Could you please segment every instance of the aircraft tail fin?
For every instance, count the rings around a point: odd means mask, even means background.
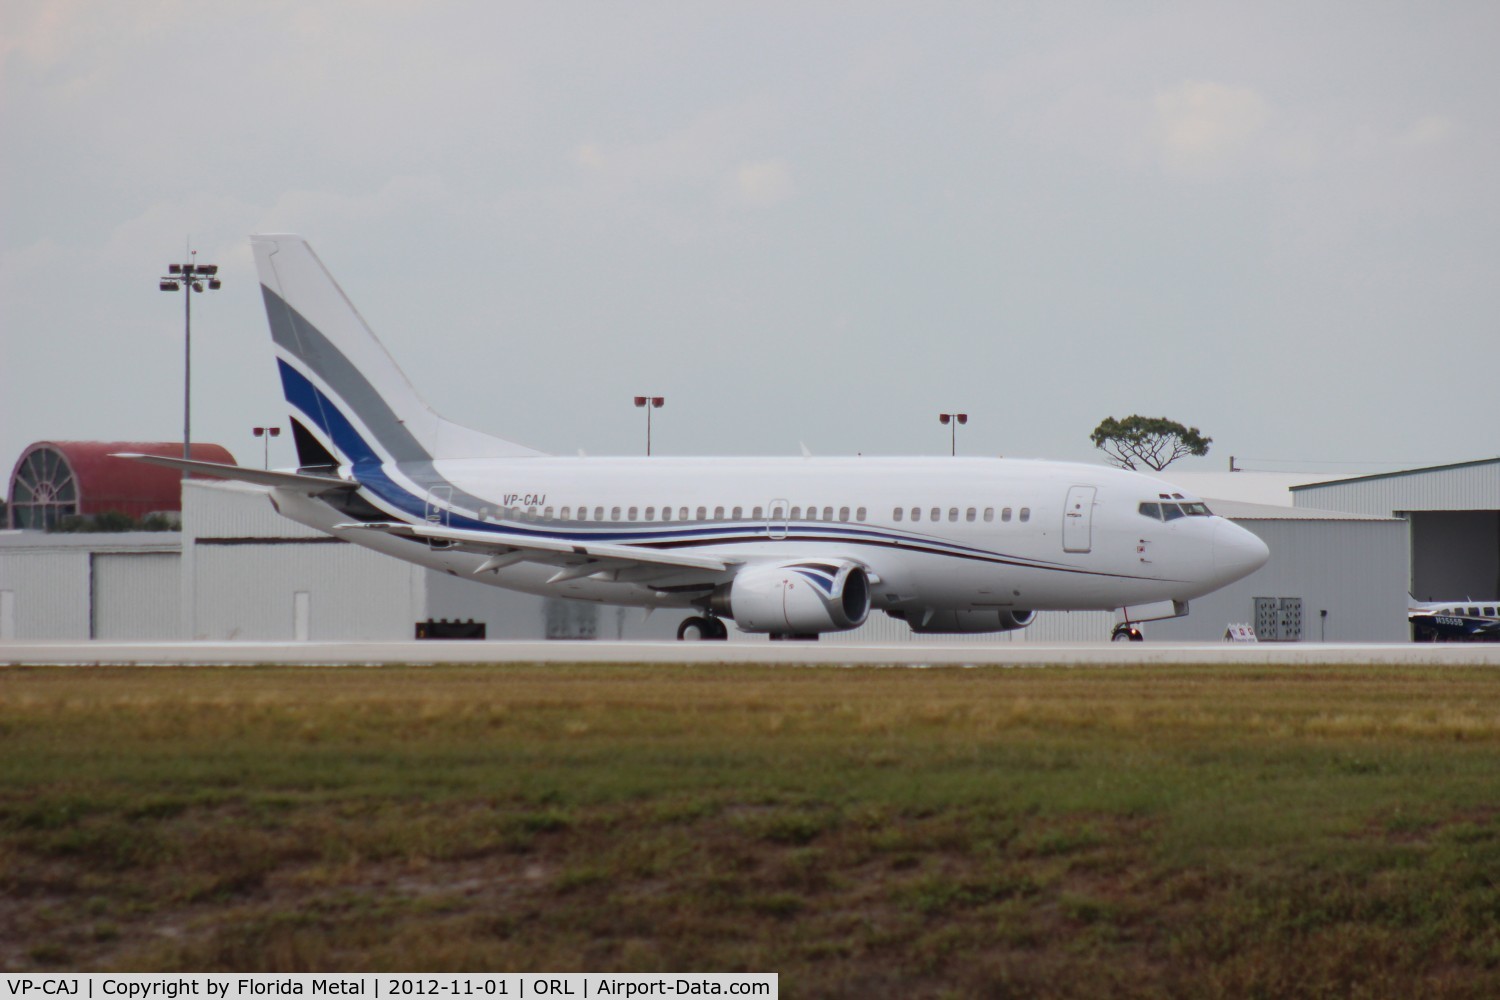
[[[541,454],[530,448],[457,425],[442,418],[423,400],[304,239],[294,235],[253,235],[251,239],[285,397],[292,410],[293,433],[302,467],[309,468],[369,462],[423,463],[439,459],[524,457]]]

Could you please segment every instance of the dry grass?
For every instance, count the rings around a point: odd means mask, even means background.
[[[1481,669],[1350,668],[937,670],[668,667],[662,665],[352,670],[0,670],[0,969],[779,970],[787,996],[1088,995],[1491,996],[1500,989],[1500,675]]]

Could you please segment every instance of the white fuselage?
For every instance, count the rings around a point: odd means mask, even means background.
[[[340,473],[365,485],[359,494],[385,518],[493,531],[497,537],[540,537],[615,543],[731,557],[742,563],[823,555],[860,561],[871,573],[871,605],[882,610],[1104,609],[1197,597],[1245,575],[1266,561],[1266,549],[1259,539],[1221,517],[1206,515],[1163,518],[1143,515],[1140,504],[1193,502],[1162,480],[1102,466],[1023,460],[962,458],[525,458],[445,461],[418,466],[345,467]],[[702,596],[659,572],[635,582],[628,572],[550,583],[557,567],[521,562],[474,578],[525,592],[646,607],[691,606]],[[426,566],[470,577],[485,560],[482,554],[416,540],[355,531],[344,538]],[[302,523],[331,532],[351,515],[315,500],[277,489],[278,510]]]

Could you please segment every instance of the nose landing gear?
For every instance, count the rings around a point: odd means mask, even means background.
[[[1140,629],[1129,622],[1121,622],[1115,626],[1111,634],[1111,641],[1116,642],[1123,641],[1142,642],[1144,638]]]
[[[679,641],[718,641],[727,640],[727,627],[720,618],[709,616],[692,616],[687,618],[678,626],[677,637]]]

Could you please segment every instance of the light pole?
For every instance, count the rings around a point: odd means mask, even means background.
[[[263,468],[269,470],[268,459],[269,439],[275,437],[279,436],[281,430],[278,426],[265,427],[257,426],[252,429],[253,435],[259,438],[263,438]]]
[[[967,423],[969,416],[965,413],[942,413],[938,416],[941,424],[950,426],[950,455],[956,455],[956,426]]]
[[[665,397],[657,396],[634,396],[634,405],[639,408],[645,408],[647,420],[646,455],[651,456],[651,409],[663,407]]]
[[[162,292],[184,291],[185,346],[184,351],[184,429],[183,458],[188,461],[191,457],[190,450],[191,314],[191,295],[204,292],[205,279],[209,290],[219,290],[222,282],[217,278],[217,265],[196,263],[196,250],[190,253],[190,262],[182,264],[169,264],[168,275],[160,278],[159,287]],[[183,479],[188,478],[188,472],[184,470]]]

